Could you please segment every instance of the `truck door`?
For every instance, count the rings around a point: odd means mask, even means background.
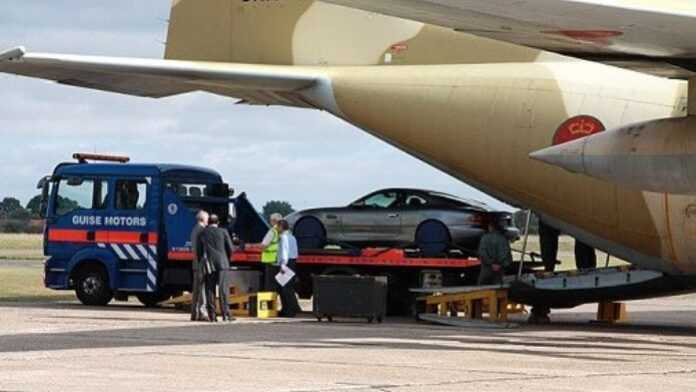
[[[70,267],[69,263],[75,254],[95,245],[95,240],[107,214],[109,190],[109,183],[107,179],[95,177],[69,177],[57,180],[53,188],[52,204],[47,215],[47,231],[46,254],[51,256],[47,266],[47,271],[57,276],[66,276]],[[60,283],[58,279],[53,282],[57,287],[68,282]]]
[[[155,177],[132,177],[120,176],[113,179],[114,196],[108,215],[105,219],[105,235],[101,237],[98,246],[104,248],[110,248],[118,258],[118,290],[123,291],[141,291],[152,292],[157,291],[160,280],[160,273],[158,252],[159,204],[159,180]]]
[[[166,246],[170,262],[189,262],[188,270],[190,270],[190,262],[194,259],[191,250],[192,245],[190,241],[191,232],[196,222],[194,212],[185,205],[182,197],[187,197],[187,189],[179,185],[167,186],[163,193],[164,223],[166,235]]]

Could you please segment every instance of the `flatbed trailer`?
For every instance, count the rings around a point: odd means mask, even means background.
[[[416,300],[408,289],[415,287],[421,287],[434,277],[445,286],[473,283],[478,275],[480,260],[473,258],[454,258],[450,257],[432,258],[421,257],[416,254],[410,254],[406,250],[390,248],[366,248],[351,250],[324,250],[301,252],[297,261],[297,272],[298,279],[297,290],[299,297],[307,299],[312,296],[312,275],[359,275],[386,276],[388,280],[388,302],[389,312],[393,314],[409,313]],[[241,268],[262,269],[263,265],[260,260],[262,250],[257,247],[248,247],[243,251],[238,252],[233,256],[232,265]]]

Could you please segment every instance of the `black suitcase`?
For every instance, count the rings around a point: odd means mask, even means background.
[[[331,322],[334,317],[365,318],[371,323],[375,321],[381,323],[386,315],[387,301],[387,281],[385,277],[363,276],[334,276],[314,275],[313,280],[313,314],[320,322],[324,318]]]

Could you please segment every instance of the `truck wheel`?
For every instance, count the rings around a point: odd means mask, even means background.
[[[451,241],[451,237],[448,228],[441,222],[433,220],[422,222],[416,231],[415,242],[423,255],[426,257],[434,257],[444,254],[449,248]]]
[[[299,220],[294,226],[293,233],[297,240],[299,249],[322,249],[326,246],[327,240],[327,235],[326,230],[322,223],[317,218],[311,217],[306,217]]]
[[[78,298],[83,305],[96,306],[106,306],[113,298],[113,292],[110,287],[108,279],[108,275],[103,267],[99,266],[88,266],[77,273],[75,292]]]

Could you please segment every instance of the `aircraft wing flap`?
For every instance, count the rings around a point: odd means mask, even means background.
[[[656,66],[634,68],[640,71],[658,74],[675,74],[675,67],[680,69],[675,76],[688,77],[696,73],[696,9],[696,3],[690,0],[660,1],[626,0],[456,0],[321,0],[326,2],[447,27],[466,33],[590,60],[623,65],[631,69],[634,64],[654,62]]]
[[[23,48],[17,48],[0,54],[0,72],[50,80],[63,84],[144,97],[159,98],[194,91],[208,91],[224,95],[232,92],[237,99],[261,93],[274,94],[292,93],[312,86],[317,81],[317,75],[288,67],[259,65],[144,59],[26,53]],[[287,102],[275,102],[271,100],[267,103],[287,104]]]

